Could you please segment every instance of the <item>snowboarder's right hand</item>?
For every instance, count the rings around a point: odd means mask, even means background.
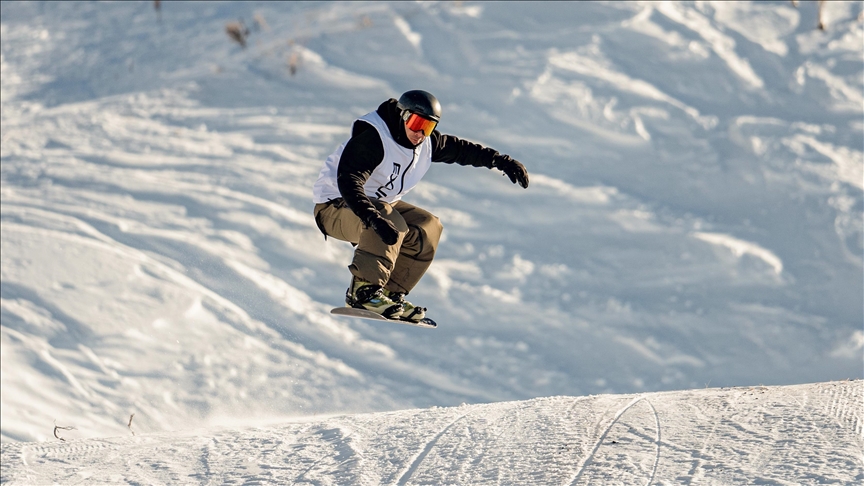
[[[399,233],[393,223],[377,214],[374,214],[367,219],[367,226],[371,227],[379,236],[386,245],[395,245],[397,242],[399,237]]]

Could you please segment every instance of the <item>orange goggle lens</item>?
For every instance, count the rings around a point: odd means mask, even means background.
[[[424,118],[417,114],[412,113],[405,121],[407,128],[413,131],[422,131],[428,138],[437,125],[437,122]]]

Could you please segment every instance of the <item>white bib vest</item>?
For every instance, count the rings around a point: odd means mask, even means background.
[[[403,147],[394,140],[385,122],[374,110],[358,119],[368,123],[377,130],[384,147],[384,158],[372,173],[364,186],[364,194],[371,198],[377,198],[385,202],[392,203],[398,201],[419,182],[431,166],[431,142],[428,137],[414,150]],[[313,187],[313,200],[316,204],[342,197],[337,184],[337,173],[339,162],[347,141],[339,146],[326,160],[317,180]]]

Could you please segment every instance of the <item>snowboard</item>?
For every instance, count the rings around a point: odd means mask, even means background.
[[[420,321],[416,322],[398,319],[389,319],[379,314],[367,310],[348,307],[338,307],[331,310],[331,314],[364,319],[390,322],[394,323],[403,324],[419,327],[433,329],[437,327],[437,323],[429,318],[425,318]]]

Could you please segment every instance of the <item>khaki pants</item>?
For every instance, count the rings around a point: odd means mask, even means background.
[[[385,244],[372,228],[365,228],[361,221],[341,199],[315,205],[314,215],[320,229],[328,236],[357,245],[349,269],[354,276],[385,288],[393,292],[409,293],[423,276],[433,260],[443,228],[438,218],[427,211],[402,201],[391,204],[372,198],[372,202],[384,218],[392,222],[401,235],[393,246]]]

